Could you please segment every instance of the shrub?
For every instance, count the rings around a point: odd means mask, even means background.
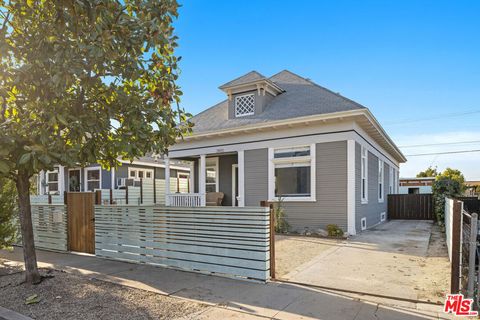
[[[443,177],[441,177],[433,183],[432,188],[435,215],[438,222],[441,226],[444,222],[445,198],[448,197],[456,197],[461,195],[462,190],[462,186],[459,181],[458,181]]]
[[[286,216],[285,211],[283,205],[283,198],[279,196],[278,201],[276,201],[274,205],[275,225],[275,232],[278,233],[286,233],[290,230],[290,226],[286,220]]]
[[[335,224],[331,224],[327,225],[327,231],[329,236],[334,237],[341,237],[344,235],[344,231],[339,227]]]
[[[16,237],[18,228],[16,216],[17,214],[17,206],[16,201],[17,195],[15,185],[12,181],[4,178],[0,180],[0,249],[9,248],[17,241]]]

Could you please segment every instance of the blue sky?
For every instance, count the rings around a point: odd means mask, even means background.
[[[419,144],[480,140],[480,1],[231,1],[189,1],[183,2],[176,28],[180,39],[177,54],[182,55],[180,84],[184,92],[182,107],[195,114],[225,98],[218,86],[251,70],[256,70],[268,77],[286,68],[368,107],[399,146]],[[401,169],[401,175],[409,177],[430,164],[441,169],[450,166],[460,168],[469,179],[480,179],[480,153],[413,157]],[[401,149],[407,154],[480,149],[480,142],[467,144],[431,146]]]

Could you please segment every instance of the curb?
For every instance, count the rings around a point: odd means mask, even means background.
[[[31,318],[21,314],[5,308],[0,306],[0,319],[3,320],[3,319],[8,320],[34,320]]]

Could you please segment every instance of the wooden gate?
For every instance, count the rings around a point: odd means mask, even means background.
[[[434,208],[433,203],[433,198],[432,194],[395,194],[393,195],[388,195],[388,215],[389,219],[401,219],[424,220],[435,220]]]
[[[67,206],[68,228],[68,245],[69,251],[73,251],[89,253],[95,254],[95,239],[94,212],[95,194],[90,192],[69,192],[67,195]]]

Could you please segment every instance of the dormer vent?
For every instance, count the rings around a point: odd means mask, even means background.
[[[255,95],[253,94],[243,94],[245,95],[240,95],[235,97],[235,117],[241,117],[245,116],[254,115],[255,113]]]

